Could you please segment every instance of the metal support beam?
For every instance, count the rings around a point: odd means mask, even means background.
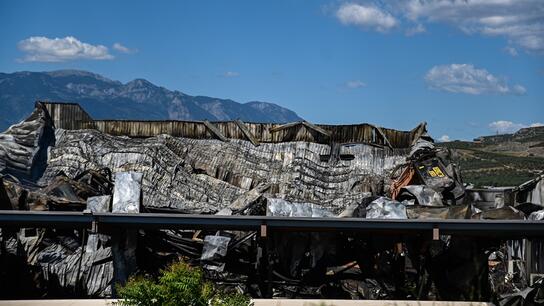
[[[241,120],[234,120],[235,123],[239,128],[248,140],[255,146],[259,146],[260,144],[260,143],[248,129],[245,125]]]
[[[327,137],[329,137],[331,136],[331,132],[317,126],[309,122],[305,121],[303,121],[302,124],[303,125],[308,128],[313,130]]]
[[[313,130],[321,134],[327,138],[329,138],[332,134],[331,132],[317,126],[309,122],[305,121],[299,121],[301,122],[297,122],[289,123],[274,127],[269,130],[272,133],[285,129],[293,128],[294,127],[299,126],[303,126],[307,128],[308,129]]]
[[[270,128],[269,131],[271,133],[277,132],[281,130],[291,128],[302,124],[302,121],[298,121],[300,122],[293,122],[285,124]]]
[[[219,139],[224,142],[226,142],[229,140],[219,131],[220,130],[207,120],[203,121],[204,124],[212,134],[213,135]]]
[[[393,149],[393,147],[390,142],[383,130],[379,127],[374,125],[369,125],[372,126],[378,133],[383,139],[384,140],[384,144],[390,148]]]

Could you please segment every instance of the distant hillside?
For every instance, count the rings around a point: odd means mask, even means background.
[[[465,182],[473,183],[477,186],[513,186],[518,185],[534,177],[540,172],[544,171],[544,127],[535,127],[531,128],[524,128],[513,134],[508,134],[489,136],[477,137],[474,142],[456,141],[438,144],[439,145],[455,149],[459,153],[461,170],[462,175]]]
[[[144,79],[136,79],[125,84],[104,77],[90,72],[74,70],[61,70],[49,72],[19,72],[8,74],[0,73],[0,131],[4,130],[9,126],[25,118],[33,110],[35,100],[42,100],[68,102],[77,102],[96,119],[143,119],[154,120],[167,119],[190,120],[202,120],[206,119],[211,121],[240,119],[244,121],[263,122],[276,122],[280,123],[303,120],[294,112],[272,103],[262,102],[239,103],[231,100],[200,96],[191,96],[178,91],[173,91],[155,85]]]

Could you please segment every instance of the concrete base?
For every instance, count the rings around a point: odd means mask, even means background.
[[[397,306],[485,306],[492,306],[492,303],[478,302],[462,302],[440,301],[404,301],[382,300],[313,300],[291,299],[254,299],[254,306],[376,306],[380,305]],[[109,299],[82,299],[78,300],[14,300],[0,301],[0,306],[18,306],[29,305],[42,306],[40,305],[49,306],[111,306],[115,300]]]
[[[489,306],[493,305],[492,303],[476,302],[462,302],[440,301],[405,301],[383,300],[313,300],[291,299],[256,299],[254,302],[254,306],[376,306],[380,305],[397,306],[465,306]]]

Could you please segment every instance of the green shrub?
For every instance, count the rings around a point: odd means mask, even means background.
[[[166,305],[209,306],[245,306],[252,305],[249,298],[245,295],[234,293],[227,293],[213,287],[211,283],[204,280],[202,269],[191,267],[187,263],[179,262],[173,264],[161,272],[157,281],[146,279],[141,276],[131,278],[125,286],[121,286],[117,288],[120,299],[118,305],[136,305],[143,306]]]

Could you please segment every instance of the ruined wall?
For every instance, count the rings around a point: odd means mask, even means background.
[[[320,155],[330,155],[330,146],[316,143],[294,142],[274,144],[268,143],[255,147],[249,141],[235,140],[224,142],[217,140],[201,140],[164,135],[143,139],[111,136],[95,130],[56,130],[56,146],[50,148],[48,166],[39,184],[46,184],[62,171],[71,177],[84,170],[108,167],[114,172],[123,171],[138,171],[144,173],[143,186],[143,204],[150,208],[169,208],[198,213],[213,213],[229,205],[243,193],[262,183],[271,183],[268,193],[278,197],[300,202],[315,202],[338,211],[364,196],[363,192],[372,192],[382,188],[384,177],[395,165],[404,162],[404,150],[392,150],[361,144],[341,148],[341,154],[353,154],[354,160],[321,161]]]
[[[18,176],[20,179],[33,180],[40,177],[46,165],[46,151],[48,146],[54,141],[51,120],[44,108],[43,105],[37,104],[35,109],[29,117],[23,121],[10,127],[7,131],[0,133],[0,173],[6,172]]]
[[[275,143],[293,141],[303,141],[329,144],[333,142],[340,143],[367,143],[382,146],[391,146],[395,148],[407,148],[426,131],[426,125],[422,124],[410,131],[400,131],[392,129],[379,128],[370,124],[338,125],[315,125],[331,135],[326,136],[310,128],[300,125],[294,125],[288,128],[274,130],[282,125],[269,123],[243,123],[254,137],[260,142],[270,142]],[[78,104],[62,103],[40,102],[46,107],[52,118],[56,128],[71,130],[84,129],[95,129],[111,135],[135,137],[151,137],[166,134],[173,136],[200,139],[212,139],[217,137],[200,121],[146,121],[124,120],[93,120]],[[226,122],[213,122],[213,124],[226,138],[233,139],[247,140],[246,136],[234,121]]]

